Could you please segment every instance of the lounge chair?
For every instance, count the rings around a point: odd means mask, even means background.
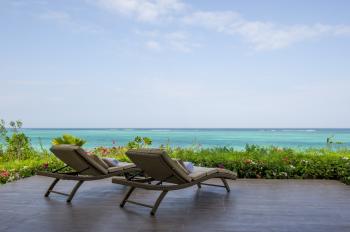
[[[235,180],[237,176],[235,173],[225,169],[216,168],[194,167],[194,171],[190,173],[178,162],[170,158],[165,151],[158,149],[141,149],[137,150],[133,149],[126,152],[131,161],[135,163],[140,170],[142,175],[148,178],[140,179],[136,179],[130,178],[128,179],[116,177],[112,178],[112,182],[118,184],[129,186],[130,188],[126,194],[120,205],[123,208],[126,202],[142,206],[152,208],[150,215],[155,215],[158,207],[168,191],[177,190],[196,185],[201,189],[201,185],[206,185],[226,188],[228,193],[230,189],[226,179],[230,179]],[[152,190],[161,191],[161,193],[153,206],[134,201],[128,200],[131,194],[136,188],[140,188],[148,190]],[[205,181],[214,178],[222,179],[223,185],[219,185],[206,183],[202,183]]]
[[[50,149],[53,153],[57,157],[67,165],[59,169],[52,172],[37,172],[37,175],[55,178],[55,179],[49,187],[45,194],[45,197],[49,197],[50,193],[54,193],[67,196],[68,197],[66,201],[69,203],[73,198],[75,194],[84,181],[90,181],[108,178],[114,176],[118,176],[123,175],[127,176],[131,173],[137,170],[134,164],[130,163],[121,162],[116,166],[107,168],[97,162],[93,157],[89,155],[81,148],[77,146],[69,145],[55,145]],[[55,186],[60,180],[72,180],[78,182],[74,187],[69,194],[56,191],[53,190]],[[73,172],[58,172],[68,168],[73,169]]]

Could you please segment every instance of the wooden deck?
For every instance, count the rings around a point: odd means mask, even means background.
[[[281,232],[288,231],[315,231],[319,232],[323,231],[332,232],[341,231],[350,232],[350,187],[336,181],[310,180],[245,180],[229,181],[231,193],[226,193],[225,189],[204,186],[199,190],[195,187],[178,191],[170,192],[163,201],[155,217],[149,216],[149,209],[128,204],[122,210],[118,205],[127,189],[123,186],[112,184],[109,179],[84,183],[73,200],[71,204],[66,204],[64,196],[53,194],[48,198],[42,197],[52,179],[36,176],[0,186],[0,231],[28,231],[32,232],[67,231],[167,231],[271,231]],[[158,194],[151,191],[137,190],[133,199],[152,204]],[[74,184],[68,181],[59,183],[57,189],[65,190]]]

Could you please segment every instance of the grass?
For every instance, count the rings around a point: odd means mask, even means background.
[[[226,168],[237,172],[240,178],[256,178],[279,179],[286,179],[290,178],[297,179],[330,179],[339,180],[350,185],[350,149],[345,148],[334,150],[328,148],[320,149],[299,150],[286,148],[268,147],[268,148],[251,145],[244,150],[240,151],[225,147],[207,148],[166,148],[169,153],[172,157],[190,161],[199,166]],[[64,164],[46,151],[36,151],[38,152],[23,160],[17,160],[5,161],[0,159],[0,183],[2,184],[22,178],[34,175],[36,171],[43,170],[53,170],[63,166]],[[111,148],[99,147],[88,152],[103,156],[114,157],[124,161],[129,161],[125,154],[127,147],[113,147]]]

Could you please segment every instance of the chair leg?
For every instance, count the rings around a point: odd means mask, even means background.
[[[50,195],[51,191],[52,189],[53,191],[53,189],[60,179],[56,178],[51,184],[47,190],[44,196],[47,197]]]
[[[159,197],[158,198],[152,209],[150,213],[153,217],[154,216],[161,202],[167,193],[168,192],[167,190],[163,190]]]
[[[198,188],[201,188],[201,183],[199,183],[197,184]]]
[[[84,181],[82,180],[80,180],[74,187],[69,195],[68,200],[67,198],[67,203],[70,203],[74,196],[77,191]]]
[[[125,204],[128,199],[132,193],[135,189],[135,187],[130,187],[130,188],[126,194],[125,194],[124,198],[121,203],[120,206],[120,207],[124,207]]]
[[[221,178],[222,181],[228,193],[229,191],[230,193],[230,188],[226,180],[227,179]]]

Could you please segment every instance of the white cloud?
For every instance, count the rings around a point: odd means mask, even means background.
[[[148,40],[145,44],[146,48],[156,51],[167,50],[171,50],[173,51],[187,53],[198,47],[201,47],[199,43],[192,42],[190,35],[188,33],[181,31],[168,32],[152,31],[136,31],[135,33],[138,35],[145,37]]]
[[[141,33],[146,39],[143,43],[149,49],[159,51],[166,47],[176,51],[189,52],[200,45],[191,41],[189,33],[179,33],[175,30],[186,31],[190,25],[198,28],[202,28],[240,38],[248,44],[255,50],[259,51],[279,49],[288,47],[294,44],[323,37],[340,36],[350,36],[350,25],[331,25],[318,23],[312,24],[285,25],[272,22],[248,20],[239,13],[232,11],[195,11],[192,6],[187,5],[180,0],[85,0],[92,1],[99,7],[136,20],[145,23],[150,23],[153,27],[157,28],[158,23],[165,24],[176,32],[169,33],[165,32],[158,32],[154,35],[145,35]],[[101,28],[79,21],[66,12],[54,11],[48,11],[40,16],[42,19],[51,20],[68,27],[75,31],[93,32],[94,33],[102,31]]]
[[[188,35],[186,33],[182,32],[174,32],[170,33],[164,35],[165,39],[168,43],[170,47],[171,48],[176,51],[185,52],[190,52],[194,49],[193,48],[201,46],[199,45],[201,44],[191,42]]]
[[[337,25],[339,26],[335,26],[334,29],[334,35],[339,36],[346,35],[350,35],[350,26],[344,25]]]
[[[350,35],[350,26],[342,25],[328,25],[324,24],[304,25],[294,25],[290,26],[280,25],[268,22],[256,21],[249,21],[242,17],[239,13],[230,11],[223,12],[221,11],[213,12],[198,11],[186,16],[185,16],[183,20],[185,24],[203,27],[236,36],[237,35],[241,37],[252,45],[255,50],[269,50],[287,47],[295,43],[323,36],[331,36]]]
[[[160,46],[159,42],[152,40],[148,41],[145,43],[145,45],[146,47],[151,50],[155,51],[159,51],[161,50],[161,46]]]
[[[162,19],[166,19],[183,10],[186,8],[185,4],[178,0],[97,0],[98,5],[106,9],[116,12],[120,14],[129,16],[134,17],[139,21],[150,22],[154,22]]]

